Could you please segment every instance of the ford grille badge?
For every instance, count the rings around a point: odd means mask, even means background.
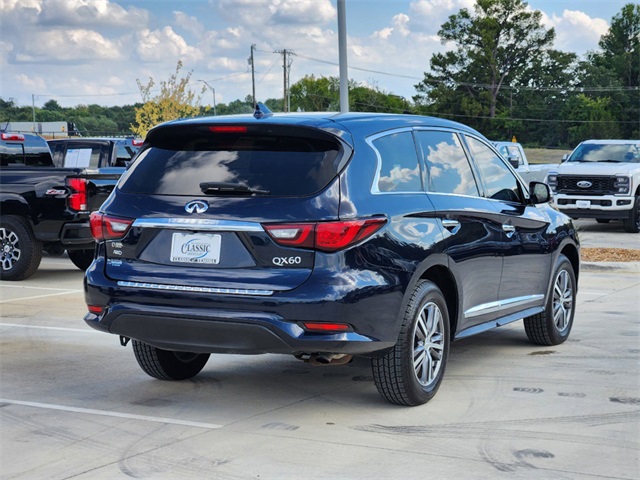
[[[185,205],[186,212],[191,214],[196,213],[200,214],[205,212],[208,210],[209,206],[207,202],[202,200],[196,200],[190,202]]]
[[[591,188],[592,186],[592,182],[588,181],[579,181],[578,183],[577,181],[577,186],[581,188]]]

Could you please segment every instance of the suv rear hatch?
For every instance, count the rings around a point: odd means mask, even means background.
[[[103,212],[92,216],[93,235],[106,240],[106,275],[127,285],[159,289],[264,295],[297,287],[310,276],[314,262],[315,223],[338,220],[339,202],[339,173],[350,157],[351,149],[335,137],[321,130],[297,126],[272,125],[185,124],[159,127],[151,131],[138,158],[122,178],[116,193],[105,204]]]

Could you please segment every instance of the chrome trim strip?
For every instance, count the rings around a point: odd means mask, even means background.
[[[268,296],[273,295],[274,291],[269,290],[247,289],[240,289],[220,288],[193,286],[149,283],[122,281],[118,281],[117,284],[120,287],[127,287],[160,290],[203,293],[241,295],[262,296]]]
[[[163,228],[179,230],[194,230],[220,232],[230,231],[239,232],[265,232],[260,223],[198,218],[189,218],[173,217],[171,218],[146,218],[136,219],[133,223],[133,227],[148,228]]]
[[[491,313],[527,304],[544,298],[544,294],[538,294],[534,295],[530,295],[492,302],[480,305],[467,310],[464,313],[465,318],[470,318]]]

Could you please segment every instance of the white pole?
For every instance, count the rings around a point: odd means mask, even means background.
[[[347,49],[346,11],[345,0],[338,0],[337,4],[338,8],[338,28],[339,50],[340,91],[340,112],[345,113],[349,112],[348,83]]]

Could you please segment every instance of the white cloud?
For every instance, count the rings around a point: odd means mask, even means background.
[[[43,91],[46,87],[46,83],[42,77],[31,77],[27,75],[23,74],[17,74],[16,77],[16,81],[21,85],[32,91]]]
[[[169,26],[166,26],[161,29],[152,31],[144,29],[136,33],[137,43],[135,50],[141,61],[158,62],[170,59],[174,62],[179,58],[186,62],[194,62],[203,58],[202,52],[196,48],[187,44],[183,37],[179,35]]]
[[[175,11],[173,12],[176,25],[188,32],[199,38],[205,33],[205,29],[201,22],[198,21],[197,17],[194,16],[190,16],[183,12],[179,11]]]
[[[543,13],[542,18],[542,22],[547,28],[554,27],[556,34],[556,40],[553,46],[558,50],[575,52],[582,54],[591,49],[595,49],[601,36],[607,33],[609,26],[606,20],[598,18],[593,18],[581,11],[564,10],[561,16],[556,15],[548,16]]]
[[[44,25],[64,26],[75,25],[87,27],[91,26],[110,27],[135,27],[146,26],[149,18],[148,11],[133,7],[126,9],[119,5],[108,0],[48,0],[41,2],[41,14],[38,21]]]
[[[300,25],[323,24],[333,20],[337,13],[330,0],[210,0],[210,5],[215,6],[224,17],[237,23],[249,26],[264,26],[276,23],[283,25]]]
[[[465,8],[472,12],[476,0],[416,0],[411,2],[410,9],[412,29],[428,33],[436,33],[440,28],[442,24],[446,22],[449,16],[457,13],[460,9]]]
[[[95,31],[80,29],[69,29],[65,30],[33,31],[30,36],[24,39],[19,49],[15,49],[15,61],[20,62],[28,62],[51,63],[68,62],[77,63],[85,61],[108,60],[115,60],[120,58],[120,45],[116,42],[110,40]]]

